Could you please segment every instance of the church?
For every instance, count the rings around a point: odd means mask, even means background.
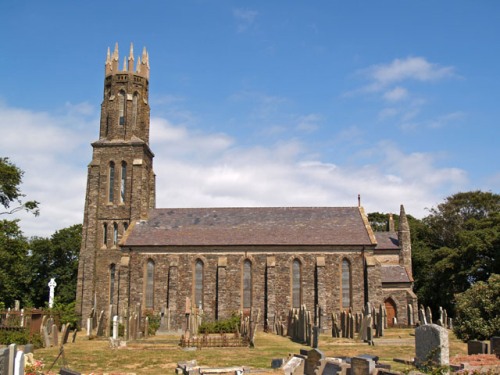
[[[386,306],[388,323],[407,324],[409,311],[417,311],[417,299],[413,291],[410,230],[404,208],[401,204],[397,232],[391,215],[388,219],[388,232],[373,232],[362,205],[351,207],[250,207],[226,208],[156,208],[153,163],[154,154],[149,145],[150,113],[148,88],[150,75],[149,55],[145,48],[135,62],[132,47],[120,70],[117,44],[113,53],[107,53],[98,140],[92,143],[92,159],[88,167],[82,239],[79,262],[76,307],[83,323],[92,311],[104,311],[109,323],[110,316],[133,309],[156,314],[168,311],[171,329],[176,331],[185,329],[186,314],[195,309],[208,321],[224,319],[235,313],[247,314],[259,310],[261,327],[268,328],[278,319],[285,319],[291,309],[303,306],[321,316],[322,330],[331,327],[331,313],[349,310],[359,313],[367,302]]]

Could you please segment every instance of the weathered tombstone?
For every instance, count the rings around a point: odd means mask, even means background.
[[[477,340],[471,340],[467,342],[467,345],[468,355],[484,354],[488,354],[488,347],[487,343]]]
[[[319,341],[319,337],[320,329],[318,326],[314,326],[313,328],[312,339],[312,347],[314,348],[318,348]]]
[[[47,327],[45,325],[43,328],[43,338],[44,346],[45,348],[49,348],[51,347],[51,343],[50,338]]]
[[[286,375],[300,375],[304,374],[304,370],[305,362],[304,358],[296,356],[294,356],[289,359],[287,363],[283,366],[283,373]]]
[[[285,361],[283,358],[273,358],[271,362],[271,367],[272,369],[276,369],[280,368],[284,365]]]
[[[86,335],[89,336],[91,336],[93,328],[92,325],[92,318],[90,317],[88,318],[87,319],[87,331]]]
[[[340,375],[342,370],[341,364],[340,363],[332,362],[331,360],[327,360],[325,366],[321,375]]]
[[[116,314],[113,318],[113,323],[112,338],[115,340],[119,339],[118,338],[118,330],[119,326],[118,321],[118,317]]]
[[[13,301],[15,302],[14,311],[19,311],[20,309],[20,301],[18,300]]]
[[[76,371],[64,368],[61,368],[59,374],[62,375],[80,375],[82,374]]]
[[[491,336],[490,342],[491,354],[495,354],[499,359],[500,357],[500,336],[493,336],[492,338]]]
[[[40,334],[43,334],[43,328],[46,324],[47,320],[47,316],[43,314],[41,323],[40,328]]]
[[[70,331],[70,326],[68,322],[65,326],[65,329],[61,337],[62,337],[62,343],[63,345],[67,343],[68,343]]]
[[[101,310],[98,320],[97,325],[96,335],[101,338],[104,334],[104,318],[105,318],[104,314],[104,310]]]
[[[17,351],[14,362],[14,375],[24,375],[25,357],[25,353],[24,355],[23,351]]]
[[[25,354],[34,353],[34,345],[32,344],[25,344],[24,347],[23,351]]]
[[[52,329],[52,340],[53,345],[57,347],[59,344],[59,332],[57,326],[58,325],[53,324]]]
[[[375,363],[373,360],[365,358],[359,357],[355,357],[351,358],[351,374],[354,375],[370,375],[375,368]]]
[[[416,356],[415,360],[417,367],[430,362],[439,366],[445,366],[449,364],[449,353],[448,332],[444,328],[434,324],[430,324],[426,325],[420,326],[415,329],[415,346]]]
[[[411,304],[408,304],[407,307],[407,322],[408,326],[412,327],[414,324],[413,312],[413,308]]]
[[[149,317],[145,317],[144,332],[144,337],[147,338],[148,338],[149,334]]]
[[[314,375],[317,373],[322,373],[321,368],[324,364],[325,357],[322,351],[317,349],[313,349],[307,352],[307,357],[305,361],[305,365],[304,374],[307,375]]]
[[[350,312],[349,315],[349,337],[350,339],[354,339],[354,318],[352,314]]]
[[[0,374],[8,374],[9,362],[9,348],[0,348]]]
[[[443,309],[443,324],[445,328],[449,328],[448,325],[448,318],[446,309]]]
[[[422,305],[421,306],[419,310],[419,320],[421,325],[426,325],[427,323],[426,314],[425,316],[425,311]]]
[[[8,354],[9,358],[8,373],[7,371],[6,375],[13,375],[14,373],[14,364],[15,358],[17,351],[17,345],[15,344],[10,344],[8,348],[9,348],[9,352]]]
[[[433,322],[432,316],[432,312],[429,306],[427,306],[426,311],[426,319],[428,324],[432,324]]]
[[[77,330],[76,328],[73,332],[72,341],[72,343],[75,343],[76,342]]]

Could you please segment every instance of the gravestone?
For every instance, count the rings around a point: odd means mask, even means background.
[[[62,368],[61,367],[59,374],[62,375],[80,375],[82,374],[78,372],[73,370]]]
[[[492,338],[491,336],[490,342],[491,354],[495,354],[499,359],[500,357],[500,336],[493,336]]]
[[[303,375],[304,373],[305,360],[301,357],[295,356],[289,359],[287,363],[283,366],[283,373],[286,375]]]
[[[104,335],[104,318],[105,318],[104,314],[104,310],[100,310],[102,311],[100,312],[97,324],[96,336],[101,337]]]
[[[320,329],[318,326],[314,326],[313,328],[312,341],[312,347],[314,348],[318,348],[319,341],[319,337]]]
[[[327,360],[327,361],[324,367],[323,372],[321,375],[340,375],[342,371],[342,366],[338,363],[337,363],[330,361]]]
[[[373,360],[366,358],[358,357],[354,357],[352,358],[351,359],[351,375],[370,375],[375,368],[375,363]]]
[[[324,362],[325,357],[322,351],[317,349],[313,349],[307,352],[307,357],[305,361],[305,365],[304,372],[305,375],[314,375],[318,373],[321,374],[322,372],[322,368],[325,364]]]
[[[411,326],[411,328],[414,324],[413,312],[413,308],[411,304],[408,304],[407,307],[407,313],[408,317],[407,318],[408,326]]]
[[[448,333],[446,329],[434,324],[430,324],[426,325],[420,326],[415,329],[415,346],[416,356],[415,360],[417,367],[429,362],[439,366],[445,366],[449,364],[449,350]]]
[[[9,358],[8,373],[7,371],[6,375],[13,375],[14,373],[14,366],[15,358],[17,351],[17,345],[15,344],[10,344],[8,348],[9,348],[9,352],[8,354]]]
[[[24,375],[25,357],[25,353],[24,355],[23,351],[18,351],[16,354],[14,362],[14,375]]]
[[[432,324],[433,323],[432,312],[429,306],[427,306],[426,311],[426,319],[428,324]]]
[[[448,325],[448,317],[446,309],[443,309],[443,323],[445,328],[449,328]]]
[[[419,320],[421,325],[425,325],[427,324],[427,320],[425,315],[425,311],[423,307],[424,306],[421,306],[418,312]]]
[[[115,340],[119,339],[118,338],[118,330],[119,326],[118,321],[118,317],[116,314],[113,318],[113,325],[112,338]]]
[[[53,345],[57,347],[59,344],[59,332],[57,327],[54,323],[52,327],[52,341]]]
[[[49,333],[48,335],[48,330],[46,326],[44,326],[43,329],[43,339],[44,347],[47,348],[51,347],[51,343]]]
[[[477,340],[471,340],[467,342],[467,347],[468,355],[484,354],[488,354],[488,345],[484,342]]]
[[[0,348],[0,374],[8,374],[9,362],[9,348]]]
[[[283,358],[273,358],[271,362],[271,367],[272,369],[276,369],[280,368],[284,365],[285,361]]]
[[[75,343],[76,342],[77,330],[76,328],[73,332],[72,341],[72,343]]]
[[[34,353],[34,345],[32,344],[25,344],[24,347],[23,351],[25,354]]]
[[[64,331],[61,336],[62,344],[63,345],[67,343],[69,338],[70,331],[70,327],[69,323],[65,325],[65,327]]]

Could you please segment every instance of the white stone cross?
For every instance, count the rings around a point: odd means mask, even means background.
[[[54,290],[57,285],[54,278],[51,278],[50,282],[48,284],[49,288],[49,308],[51,308],[53,307],[54,299]]]

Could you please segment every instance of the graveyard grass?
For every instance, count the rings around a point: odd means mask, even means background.
[[[298,354],[301,348],[312,349],[304,345],[293,342],[288,338],[261,332],[257,333],[255,348],[206,348],[199,350],[186,351],[178,346],[180,335],[153,336],[149,338],[127,343],[127,347],[111,349],[108,341],[104,339],[87,339],[84,332],[80,332],[75,343],[69,343],[64,346],[64,355],[69,368],[86,374],[93,373],[117,373],[154,374],[174,373],[177,362],[196,359],[199,365],[210,367],[244,366],[256,369],[264,369],[270,373],[277,372],[270,369],[272,358],[286,358],[289,353]],[[386,330],[383,338],[375,339],[375,346],[369,346],[361,341],[330,337],[326,334],[320,335],[319,348],[328,357],[353,356],[361,354],[372,354],[380,357],[380,362],[390,364],[392,369],[402,371],[408,369],[412,366],[394,362],[393,358],[412,359],[415,353],[413,329],[393,329]],[[59,348],[36,349],[35,359],[43,359],[46,371],[59,353]],[[452,332],[448,330],[450,341],[450,357],[467,354],[466,344],[455,338]],[[53,368],[55,373],[64,365],[61,357]]]

